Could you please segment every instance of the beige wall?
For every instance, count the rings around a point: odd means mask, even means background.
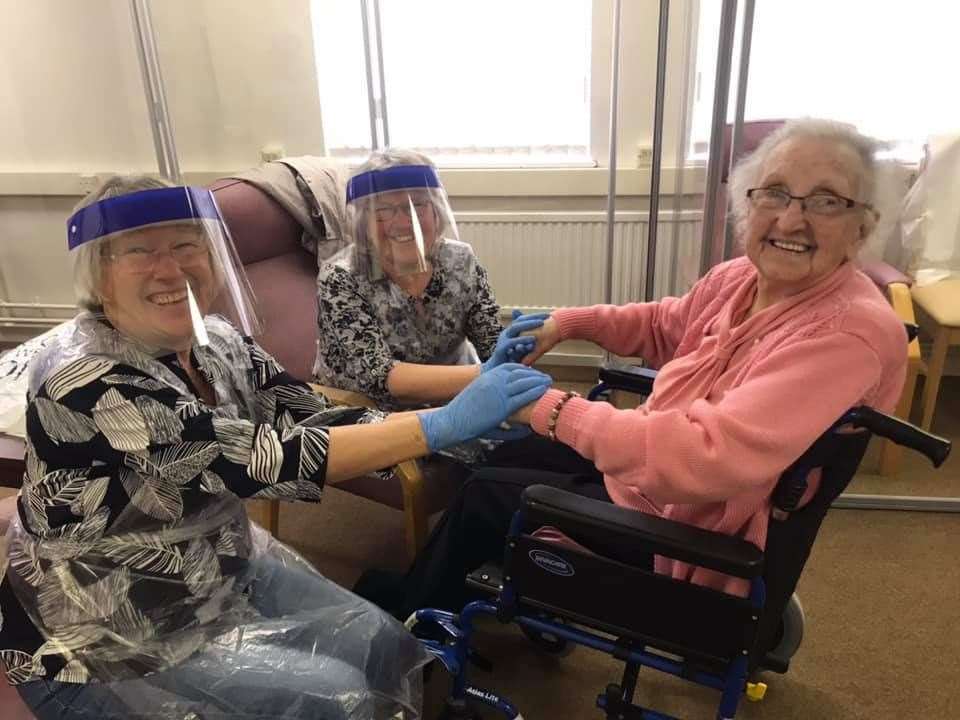
[[[152,3],[155,30],[181,167],[186,172],[232,171],[258,164],[262,147],[281,144],[288,155],[322,154],[324,148],[312,37],[309,0],[164,0]]]

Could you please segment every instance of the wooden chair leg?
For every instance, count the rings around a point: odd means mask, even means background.
[[[269,523],[268,530],[274,538],[279,538],[279,524],[280,504],[280,500],[271,500],[269,508]]]
[[[921,427],[925,430],[929,430],[931,426],[939,388],[944,368],[949,344],[950,327],[939,326],[936,333],[930,359],[927,365],[927,372],[924,385],[923,396],[923,413]]]
[[[247,512],[250,519],[268,531],[272,536],[277,537],[279,529],[279,500],[248,500],[246,503]]]
[[[907,374],[902,394],[895,412],[896,416],[909,422],[918,374],[918,367],[914,365],[908,368]],[[879,470],[880,474],[884,476],[894,475],[898,471],[902,455],[902,447],[889,440],[882,440]]]
[[[416,461],[408,461],[397,465],[403,493],[405,537],[405,543],[408,560],[412,563],[419,551],[424,547],[427,537],[427,515],[426,500],[424,492],[424,481],[421,468]]]

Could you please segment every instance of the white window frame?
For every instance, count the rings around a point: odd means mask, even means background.
[[[440,162],[448,191],[453,194],[481,197],[506,196],[573,196],[590,197],[605,196],[608,188],[611,53],[614,0],[593,0],[592,5],[589,111],[590,115],[589,156],[577,163],[567,162],[548,165],[497,163]],[[637,2],[622,2],[621,31],[621,80],[618,125],[618,195],[644,196],[649,193],[649,160],[641,158],[652,146],[658,3],[648,0]],[[679,151],[683,146],[680,129],[684,108],[693,96],[693,73],[683,74],[686,55],[695,45],[696,22],[689,27],[689,17],[696,17],[700,0],[674,0],[671,4],[668,49],[667,97],[665,106],[661,188],[666,194],[673,190],[676,168],[684,161]],[[703,168],[695,168],[684,179],[684,194],[702,192]],[[351,163],[361,163],[370,150],[358,147],[355,152],[333,152]]]

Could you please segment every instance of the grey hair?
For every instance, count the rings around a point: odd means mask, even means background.
[[[73,282],[78,306],[86,310],[101,311],[103,306],[99,291],[101,279],[101,244],[97,242],[88,242],[79,246],[71,253],[73,260]],[[174,187],[169,181],[145,175],[111,175],[103,181],[73,208],[74,213],[99,201],[144,190]]]
[[[424,154],[413,150],[398,148],[386,148],[373,151],[366,161],[351,173],[350,179],[367,172],[387,169],[391,167],[425,165],[436,169],[436,165]],[[350,230],[355,243],[355,258],[358,268],[369,268],[371,263],[376,264],[377,260],[373,257],[372,244],[368,238],[369,208],[368,203],[359,203],[352,209],[348,207],[348,218],[350,218]],[[439,198],[444,196],[445,192],[442,188],[429,188],[429,194],[441,222],[437,235],[441,237],[456,229],[449,226],[452,221],[437,205]]]
[[[875,158],[876,152],[886,146],[876,139],[860,134],[853,125],[825,119],[811,118],[788,120],[780,127],[765,137],[754,151],[740,160],[733,169],[729,181],[731,210],[735,223],[736,235],[741,238],[750,206],[746,194],[749,189],[758,185],[765,164],[774,150],[785,142],[800,138],[819,140],[837,143],[853,152],[860,161],[860,173],[856,179],[857,200],[875,208],[877,196],[877,164]],[[865,239],[876,226],[877,215],[867,211],[864,215]]]
[[[387,148],[373,151],[366,161],[352,173],[351,177],[367,172],[399,166],[414,165],[425,165],[436,167],[434,163],[425,155],[416,151],[399,148]]]

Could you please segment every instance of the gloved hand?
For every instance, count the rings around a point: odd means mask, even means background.
[[[522,333],[530,331],[540,327],[550,315],[546,313],[523,315],[521,311],[514,309],[512,313],[513,322],[500,333],[493,354],[481,366],[481,375],[504,363],[517,362],[534,349],[536,342],[535,338],[528,336],[521,336]]]
[[[417,413],[429,448],[435,451],[488,434],[521,408],[539,399],[550,386],[552,379],[548,375],[516,363],[508,363],[499,366],[479,376],[445,406],[433,411]]]

